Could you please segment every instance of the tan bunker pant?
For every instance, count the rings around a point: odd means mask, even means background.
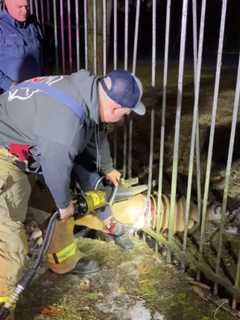
[[[7,297],[11,292],[22,273],[27,252],[27,244],[25,232],[22,223],[26,217],[28,202],[30,195],[31,187],[26,174],[22,171],[14,164],[15,158],[8,154],[7,150],[1,148],[0,151],[0,302],[4,302],[4,297]]]
[[[31,186],[27,176],[24,172],[15,165],[16,158],[10,154],[5,148],[0,148],[0,303],[7,301],[8,297],[21,277],[28,249],[26,236],[23,224],[26,217],[29,199],[31,191]],[[61,221],[57,222],[53,236],[53,240],[50,244],[48,257],[49,267],[54,271],[58,273],[63,273],[73,270],[81,255],[77,248],[73,235],[73,219],[69,219],[65,222]]]

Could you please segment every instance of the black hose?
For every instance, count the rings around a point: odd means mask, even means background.
[[[6,319],[10,312],[11,307],[16,303],[20,295],[26,288],[30,283],[34,277],[42,261],[43,257],[47,251],[49,247],[52,237],[57,219],[59,218],[59,213],[57,210],[51,217],[49,221],[45,237],[42,245],[40,249],[37,257],[35,262],[31,268],[31,269],[27,271],[17,285],[13,293],[9,298],[8,302],[4,303],[0,308],[0,320],[2,320]]]
[[[36,260],[34,264],[30,270],[23,276],[19,283],[24,289],[24,290],[31,281],[40,265],[42,261],[43,256],[44,256],[48,249],[51,241],[55,226],[56,222],[59,217],[59,213],[57,210],[52,216],[49,221],[45,237],[42,245],[40,249]]]

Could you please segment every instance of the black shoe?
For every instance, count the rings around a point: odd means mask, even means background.
[[[75,267],[70,273],[72,274],[85,275],[95,273],[99,271],[100,269],[100,267],[97,261],[95,260],[90,259],[86,258],[81,258],[83,259],[80,259]]]

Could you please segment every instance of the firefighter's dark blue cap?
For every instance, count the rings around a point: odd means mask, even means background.
[[[123,107],[129,108],[133,111],[139,115],[144,115],[146,110],[144,105],[141,101],[143,90],[141,82],[136,76],[132,74],[125,70],[114,70],[101,79],[101,83],[104,90],[109,97]]]

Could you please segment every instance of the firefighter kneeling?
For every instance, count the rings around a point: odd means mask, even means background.
[[[61,221],[57,223],[52,243],[49,249],[49,265],[55,272],[64,273],[76,268],[80,257],[72,235],[74,208],[70,190],[71,177],[76,162],[83,168],[79,178],[84,185],[84,192],[91,190],[96,180],[96,174],[102,174],[115,185],[118,185],[121,174],[114,167],[107,138],[106,123],[114,123],[120,121],[132,112],[144,116],[145,108],[141,101],[143,91],[141,82],[137,77],[124,70],[115,70],[103,77],[91,74],[84,69],[70,75],[65,76],[59,75],[55,76],[39,77],[25,81],[14,86],[0,96],[0,244],[0,303],[6,302],[13,289],[21,276],[28,250],[23,225],[26,215],[31,188],[26,173],[37,172],[41,167],[43,177],[49,189],[60,214]],[[100,219],[108,221],[112,211],[107,207],[99,213]],[[86,270],[96,269],[96,265],[85,260],[80,267]]]

